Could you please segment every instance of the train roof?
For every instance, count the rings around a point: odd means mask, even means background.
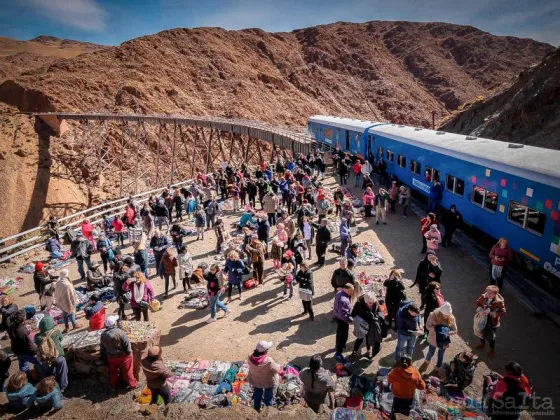
[[[315,122],[353,131],[364,132],[366,128],[371,127],[369,133],[381,135],[391,139],[453,157],[473,162],[493,169],[511,173],[538,182],[560,188],[560,151],[517,144],[511,145],[507,142],[426,129],[388,123],[329,116],[316,115],[309,118],[309,122]]]

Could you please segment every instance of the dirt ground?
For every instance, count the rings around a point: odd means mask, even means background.
[[[282,284],[267,260],[264,286],[244,292],[240,301],[234,291],[234,300],[229,306],[233,312],[228,318],[223,319],[220,313],[218,322],[206,324],[209,310],[177,309],[183,295],[180,285],[171,298],[163,301],[163,309],[157,313],[151,313],[150,317],[162,331],[161,341],[166,359],[185,360],[196,358],[227,360],[245,360],[259,340],[274,341],[274,346],[270,354],[278,363],[291,362],[307,367],[311,355],[320,353],[328,367],[334,368],[334,344],[335,324],[331,323],[333,295],[330,280],[332,272],[338,265],[336,254],[328,252],[326,266],[314,272],[316,294],[314,298],[315,322],[301,315],[302,305],[296,294],[292,300],[282,299]],[[495,360],[490,360],[485,352],[478,352],[479,358],[474,382],[468,390],[471,396],[480,398],[482,375],[491,370],[502,372],[506,361],[515,360],[522,365],[527,376],[532,380],[538,398],[552,398],[552,407],[560,398],[560,365],[557,360],[560,349],[560,332],[548,319],[535,318],[509,294],[506,283],[504,294],[507,311],[498,334]],[[478,342],[472,331],[475,302],[488,283],[488,271],[457,247],[439,249],[438,255],[443,266],[442,291],[446,299],[452,303],[459,330],[445,356],[446,362],[460,351],[474,347]],[[387,275],[393,267],[402,269],[405,278],[414,278],[417,265],[422,257],[419,218],[411,212],[408,218],[401,218],[398,207],[396,215],[388,215],[388,225],[375,225],[375,220],[366,221],[359,219],[357,242],[373,242],[386,261],[382,265],[359,267],[355,270],[377,275]],[[365,357],[352,366],[353,373],[373,374],[379,366],[393,365],[396,337],[393,331],[383,343],[380,354],[370,363]],[[204,241],[197,241],[191,237],[186,242],[196,262],[211,262],[214,252],[215,234],[208,231]],[[37,297],[33,290],[32,275],[25,275],[25,284],[16,292],[17,304],[36,303]],[[82,388],[73,390],[70,384],[69,395],[94,402],[104,400],[91,397]],[[414,353],[415,365],[420,365],[427,350],[427,344],[417,344]],[[163,281],[153,277],[152,282],[157,295],[163,294]],[[17,266],[0,269],[0,276],[14,275]],[[417,288],[407,290],[409,296],[419,302]],[[79,278],[76,265],[70,266],[71,278]],[[225,215],[226,225],[236,220],[236,215]],[[332,187],[336,183],[331,177],[325,183]],[[110,306],[109,313],[116,312],[116,303]],[[9,341],[2,341],[2,348],[9,348]],[[351,335],[348,351],[354,341]],[[313,263],[316,258],[313,248]]]

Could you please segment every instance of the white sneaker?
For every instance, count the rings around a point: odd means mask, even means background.
[[[211,318],[213,317],[209,318],[210,319],[206,320],[206,324],[207,323],[209,324],[214,322],[218,320],[215,318]]]
[[[232,312],[232,310],[231,309],[227,309],[224,314],[224,318],[231,314]]]

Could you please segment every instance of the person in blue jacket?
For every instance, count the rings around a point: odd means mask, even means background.
[[[415,302],[408,302],[403,304],[401,308],[397,312],[396,316],[397,334],[397,345],[395,353],[395,360],[400,361],[402,350],[406,344],[406,354],[411,355],[413,354],[415,344],[418,337],[424,334],[423,327],[420,322],[420,310]]]
[[[442,187],[440,182],[436,180],[434,180],[430,188],[430,192],[428,204],[428,212],[436,212],[438,204],[442,197]]]
[[[339,229],[340,235],[341,244],[340,247],[340,255],[344,257],[346,254],[349,242],[351,241],[351,237],[350,230],[348,226],[347,220],[346,218],[342,218]]]
[[[38,384],[35,392],[27,403],[28,407],[35,405],[44,409],[53,409],[58,410],[63,408],[63,396],[54,377],[53,376],[49,376],[42,379]]]
[[[6,389],[9,408],[14,411],[21,410],[28,407],[28,404],[32,396],[34,395],[36,390],[34,386],[27,381],[27,377],[25,373],[18,371],[10,376]]]
[[[239,253],[236,251],[232,251],[228,254],[228,258],[226,261],[224,270],[228,275],[228,299],[227,303],[231,303],[231,297],[233,286],[237,287],[239,294],[239,298],[241,301],[241,285],[243,274],[247,273],[248,271],[243,261],[239,259]]]

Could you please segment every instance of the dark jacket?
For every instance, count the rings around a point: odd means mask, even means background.
[[[433,290],[431,291],[427,291],[424,296],[423,299],[424,309],[425,307],[424,318],[427,320],[428,315],[432,312],[439,307],[438,304],[435,292]]]
[[[259,221],[257,223],[257,231],[258,239],[262,241],[267,241],[269,236],[270,226],[268,220]]]
[[[338,289],[336,288],[341,288],[347,283],[354,284],[355,282],[354,274],[350,270],[346,268],[346,269],[337,268],[333,273],[331,280],[331,284],[333,288]]]
[[[316,239],[316,243],[319,244],[326,245],[331,241],[332,237],[330,230],[326,226],[322,226],[317,229]]]
[[[415,316],[416,317],[411,316],[408,310],[410,303],[406,304],[397,311],[396,322],[397,326],[397,330],[399,334],[410,337],[414,334],[409,331],[416,331],[420,330],[420,319],[419,315]]]
[[[46,272],[42,271],[35,271],[33,276],[34,282],[35,291],[41,296],[45,294],[45,288],[46,286],[55,282],[55,280],[50,277]],[[48,296],[52,296],[54,292],[54,288],[50,288],[46,293]]]
[[[311,290],[313,295],[315,294],[313,278],[313,273],[309,268],[305,273],[301,270],[298,271],[295,279],[297,283],[298,283],[300,288],[304,289]]]
[[[380,343],[383,339],[383,330],[382,323],[384,323],[383,316],[380,309],[379,303],[377,301],[370,309],[366,303],[363,294],[355,303],[351,313],[352,318],[359,316],[370,325],[366,337],[366,343],[371,346],[375,343]]]
[[[346,255],[347,261],[351,261],[356,265],[357,258],[358,256],[354,254],[352,249],[350,246],[346,251]]]
[[[442,271],[441,266],[437,265],[436,266],[432,265],[430,261],[426,257],[420,262],[417,268],[417,273],[415,281],[411,287],[418,283],[420,288],[425,288],[430,281],[435,281],[439,283],[441,279]],[[430,273],[432,273],[436,276],[433,277],[429,277]]]
[[[386,289],[385,299],[387,307],[390,312],[394,312],[400,307],[400,303],[406,299],[405,287],[402,281],[396,278],[392,280],[386,279],[383,285]]]
[[[458,390],[462,391],[471,384],[473,379],[475,368],[475,363],[461,360],[460,353],[453,358],[450,364],[444,364],[445,377],[446,379],[443,385],[456,385]],[[452,364],[454,368],[452,372],[451,368]]]
[[[209,272],[204,275],[205,280],[207,281],[207,285],[208,295],[211,297],[217,296],[221,289],[223,285],[221,283],[220,285],[220,280],[216,274]]]
[[[150,241],[150,248],[154,249],[154,254],[157,254],[162,255],[169,246],[171,245],[168,238],[164,235],[163,234],[158,238],[154,235]]]
[[[149,262],[148,255],[145,249],[139,249],[134,252],[134,263],[138,265],[140,268],[143,273],[148,268]]]
[[[88,320],[92,318],[95,314],[102,310],[104,307],[103,303],[101,301],[97,301],[92,307],[88,305],[84,307],[84,311],[86,315],[86,319]]]
[[[19,326],[11,325],[8,329],[8,335],[11,341],[11,348],[12,352],[16,355],[35,355],[37,350],[36,346],[31,339],[27,327],[23,324],[17,325]]]
[[[228,282],[234,285],[237,285],[241,283],[243,274],[248,271],[243,261],[239,260],[233,261],[228,259],[225,264],[224,270],[228,275]]]
[[[114,327],[106,328],[104,332],[102,333],[100,339],[101,347],[101,351],[109,357],[117,357],[132,354],[132,350],[130,342],[125,332],[115,326]]]
[[[462,220],[462,215],[457,211],[454,213],[449,209],[444,212],[442,219],[442,223],[446,230],[450,231],[454,231],[461,226]]]
[[[2,317],[0,325],[0,330],[2,331],[6,331],[11,323],[11,322],[9,318],[12,314],[18,311],[18,306],[13,303],[9,305],[1,308],[0,309],[0,314]]]
[[[169,217],[169,211],[167,207],[162,203],[163,204],[157,203],[154,209],[156,217]]]

